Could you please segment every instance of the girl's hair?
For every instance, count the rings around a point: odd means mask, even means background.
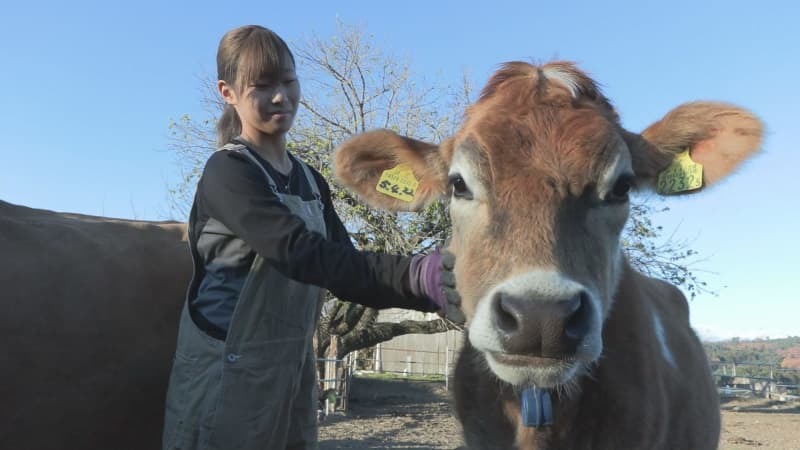
[[[224,81],[240,93],[251,83],[258,80],[275,78],[279,76],[282,71],[289,67],[294,68],[294,58],[285,41],[272,31],[264,27],[256,25],[247,25],[228,31],[222,38],[219,44],[217,55],[218,80]],[[218,146],[223,146],[241,133],[241,121],[232,105],[226,105],[217,123],[217,138]]]

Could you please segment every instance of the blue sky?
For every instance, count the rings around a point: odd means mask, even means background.
[[[169,119],[187,113],[202,116],[199,76],[214,73],[216,45],[226,29],[253,22],[270,27],[291,42],[315,33],[325,37],[335,31],[337,17],[348,24],[364,26],[383,50],[407,57],[417,72],[456,82],[463,69],[481,86],[501,61],[565,59],[575,61],[601,83],[629,129],[639,131],[681,102],[700,99],[722,100],[748,107],[762,118],[769,128],[762,153],[733,177],[703,195],[667,200],[670,212],[656,216],[658,222],[692,244],[706,259],[698,267],[715,273],[704,276],[720,296],[700,296],[691,303],[693,325],[708,337],[800,335],[800,299],[792,280],[796,280],[800,250],[798,200],[795,194],[800,155],[795,149],[800,140],[797,79],[800,68],[799,2],[788,1],[678,1],[662,2],[630,1],[515,2],[497,1],[470,5],[466,2],[301,2],[80,2],[30,1],[5,4],[0,19],[0,83],[3,87],[0,132],[5,141],[0,152],[0,200],[46,209],[141,219],[162,219],[168,217],[167,185],[178,179],[177,167],[166,149]]]

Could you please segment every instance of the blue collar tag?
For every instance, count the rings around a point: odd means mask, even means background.
[[[521,394],[521,413],[523,425],[527,427],[536,427],[549,426],[553,425],[553,414],[551,397],[548,391],[534,387],[530,387],[523,390]]]

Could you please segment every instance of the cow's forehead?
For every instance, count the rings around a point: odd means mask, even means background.
[[[570,63],[552,63],[537,67],[526,63],[514,62],[503,65],[485,86],[478,101],[467,109],[463,126],[454,138],[454,152],[468,158],[486,177],[494,175],[498,183],[504,177],[533,172],[548,173],[550,177],[565,177],[571,181],[600,175],[607,164],[614,160],[616,152],[624,146],[620,137],[619,119],[613,108],[591,79]]]
[[[519,113],[493,114],[489,107],[468,119],[454,141],[454,162],[470,164],[480,181],[497,187],[512,178],[544,178],[560,184],[584,184],[595,182],[619,157],[619,152],[626,150],[618,125],[609,121],[607,116],[592,108],[577,108],[570,105],[534,105],[531,109]],[[496,105],[495,111],[502,111],[504,105]]]

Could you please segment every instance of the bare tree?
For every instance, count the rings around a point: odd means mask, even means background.
[[[212,75],[206,75],[198,78],[199,86],[199,94],[203,105],[204,117],[199,119],[186,114],[176,119],[170,119],[168,127],[168,149],[173,155],[175,164],[181,172],[181,179],[176,185],[170,186],[168,190],[170,207],[173,217],[188,218],[196,186],[206,161],[212,152],[216,151],[216,134],[215,127],[217,120],[224,106],[224,102],[216,91],[216,78]]]
[[[456,128],[461,113],[469,102],[471,90],[466,78],[456,87],[430,82],[413,74],[408,59],[387,54],[373,46],[370,38],[360,29],[339,23],[338,33],[327,40],[314,35],[294,47],[305,95],[301,101],[303,107],[293,127],[291,149],[327,177],[331,177],[331,154],[335,146],[355,134],[376,128],[389,128],[402,134],[434,141],[440,140]],[[407,254],[427,251],[443,242],[449,230],[449,217],[444,203],[434,204],[421,214],[397,214],[371,208],[359,202],[353,194],[333,183],[332,190],[334,204],[358,248],[390,253]],[[436,333],[456,327],[443,319],[379,323],[377,312],[359,305],[333,300],[326,308],[318,333],[318,352],[324,352],[327,332],[341,336],[338,352],[340,357],[354,350],[367,347],[403,334],[414,333]]]
[[[703,260],[695,249],[691,248],[691,242],[684,240],[677,240],[674,234],[665,237],[661,226],[655,225],[652,220],[653,215],[670,211],[667,207],[657,208],[650,199],[639,199],[632,201],[630,217],[622,236],[622,243],[623,249],[632,265],[641,272],[650,276],[666,280],[683,288],[692,300],[700,293],[716,294],[699,276],[700,271],[698,266]]]

